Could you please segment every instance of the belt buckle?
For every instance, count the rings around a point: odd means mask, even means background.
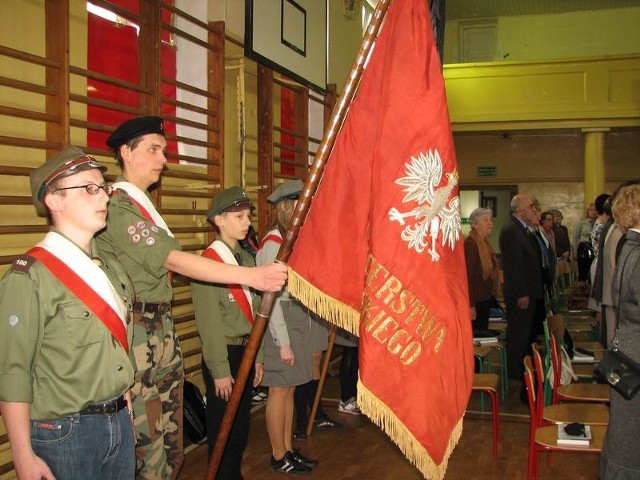
[[[91,404],[84,409],[77,413],[80,415],[112,415],[117,413],[126,406],[126,401],[123,395],[119,397],[108,401]]]
[[[100,413],[100,414],[105,415],[109,415],[115,413],[117,406],[118,401],[117,399],[109,402],[105,402],[98,405],[95,406],[97,406]]]
[[[145,310],[146,302],[140,301],[136,301],[133,303],[133,307],[134,311],[143,315],[145,314]]]
[[[168,302],[163,302],[159,304],[158,305],[157,313],[162,315],[168,312],[170,308],[170,303]]]

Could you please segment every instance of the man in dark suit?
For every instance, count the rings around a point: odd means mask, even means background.
[[[508,374],[510,378],[522,379],[523,367],[523,360],[536,336],[534,327],[536,312],[536,305],[543,297],[542,264],[540,250],[535,239],[527,227],[535,219],[534,204],[530,195],[516,195],[511,202],[511,219],[503,228],[499,237],[499,243],[502,255],[504,276],[504,284],[503,289],[507,313],[507,322],[506,343],[508,366]]]

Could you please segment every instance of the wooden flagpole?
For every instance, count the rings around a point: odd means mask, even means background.
[[[370,54],[392,0],[379,0],[352,66],[339,102],[335,106],[301,193],[275,262],[286,263],[290,255],[302,224],[309,210],[312,198],[316,191],[327,160],[335,142],[336,137],[346,117],[348,107],[355,96],[366,61]],[[246,383],[276,298],[277,293],[269,292],[263,294],[235,381],[231,396],[226,408],[206,473],[205,480],[214,480],[217,472]]]

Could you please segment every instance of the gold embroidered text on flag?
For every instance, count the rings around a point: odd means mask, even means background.
[[[440,65],[424,0],[394,0],[389,10],[342,128],[335,141],[321,181],[290,258],[289,291],[322,316],[360,336],[360,380],[358,386],[358,404],[384,430],[427,478],[443,478],[449,456],[462,433],[462,419],[469,397],[473,375],[473,351],[457,185],[457,169]]]

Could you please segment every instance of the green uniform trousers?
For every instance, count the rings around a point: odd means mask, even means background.
[[[134,340],[131,353],[135,369],[135,382],[132,392],[137,439],[136,454],[136,478],[146,480],[175,479],[184,460],[183,439],[183,399],[184,373],[182,354],[168,304],[161,304],[168,307],[154,312],[134,312]]]

